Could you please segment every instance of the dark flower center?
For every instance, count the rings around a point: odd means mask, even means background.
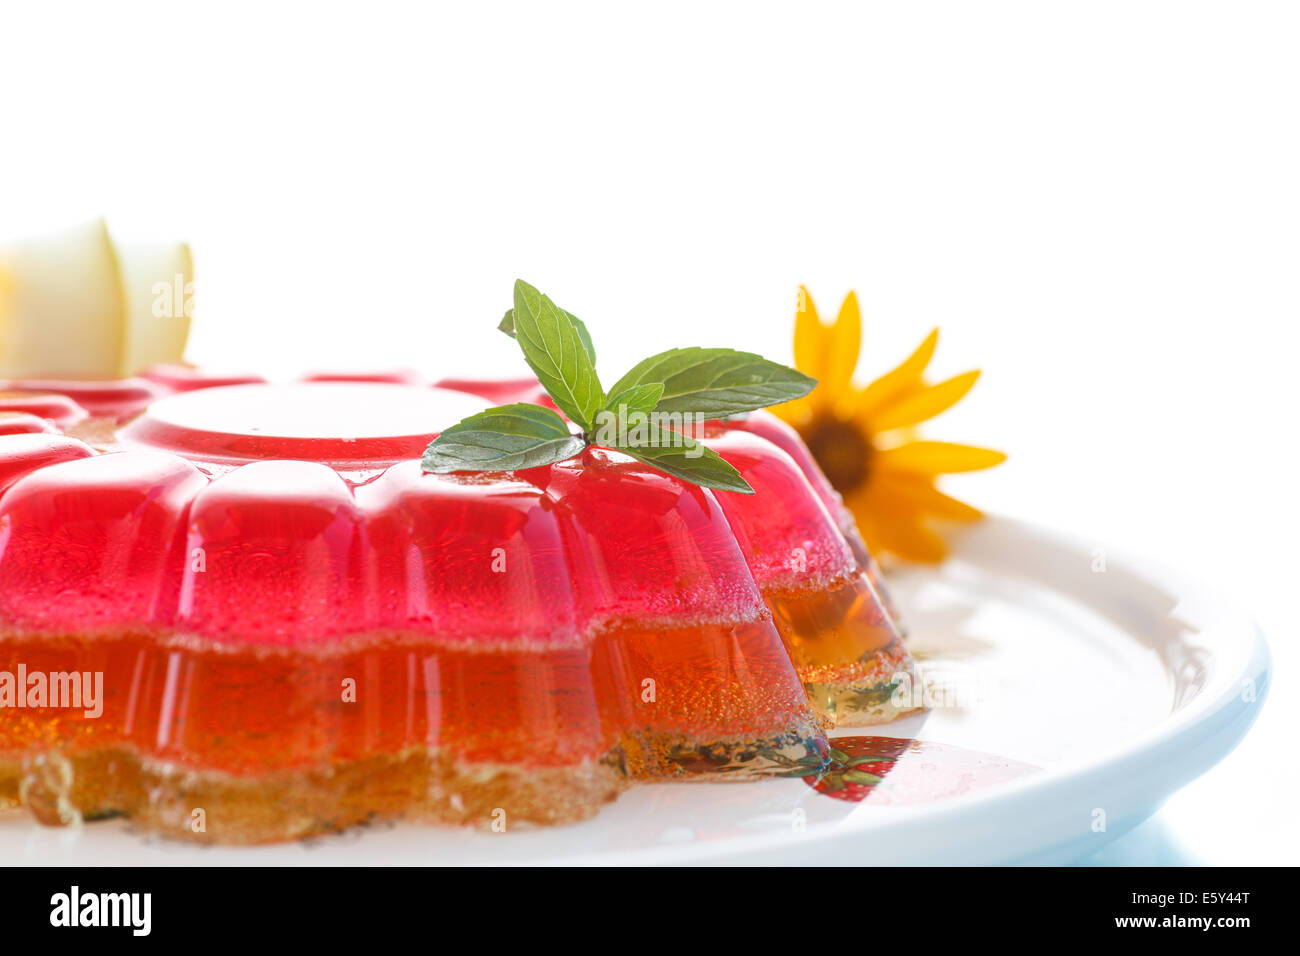
[[[812,424],[805,433],[804,438],[814,457],[835,489],[843,494],[855,489],[864,483],[868,475],[872,447],[860,428],[852,424],[833,419],[820,419]]]

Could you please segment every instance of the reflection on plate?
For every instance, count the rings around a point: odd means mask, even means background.
[[[1012,760],[948,745],[904,738],[876,736],[840,736],[833,740],[830,765],[820,773],[800,778],[818,793],[847,802],[868,802],[877,806],[919,804],[956,797],[980,788],[1007,781],[1035,772],[1038,768]]]

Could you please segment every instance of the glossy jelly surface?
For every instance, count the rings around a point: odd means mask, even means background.
[[[482,383],[473,391],[412,385],[404,372],[279,385],[210,383],[197,371],[152,377],[140,409],[140,379],[43,393],[20,386],[0,398],[14,428],[0,431],[0,806],[22,804],[48,823],[125,813],[150,830],[205,842],[282,840],[397,815],[483,825],[503,816],[542,824],[582,819],[637,778],[753,779],[826,754],[825,725],[890,720],[892,682],[912,665],[854,550],[797,461],[765,438],[722,428],[710,439],[759,492],[748,497],[684,484],[618,453],[593,448],[566,463],[510,474],[426,475],[415,459],[442,427],[536,383]],[[75,397],[94,393],[94,411]]]
[[[885,585],[883,575],[860,535],[852,515],[795,430],[769,411],[759,410],[730,421],[720,427],[725,430],[746,432],[764,439],[788,454],[804,475],[810,486],[833,518],[849,546],[859,567],[867,577],[899,633],[905,633],[903,621]]]

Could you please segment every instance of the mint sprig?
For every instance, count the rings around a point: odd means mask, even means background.
[[[629,415],[633,413],[649,413],[655,410],[665,389],[663,383],[646,383],[611,392],[611,396],[605,402],[603,410],[618,414]]]
[[[691,347],[666,351],[641,361],[611,388],[614,393],[649,382],[663,383],[663,393],[656,410],[664,412],[683,412],[700,413],[719,418],[789,401],[808,393],[817,384],[815,380],[791,368],[767,360],[755,354],[728,349]]]
[[[498,327],[517,341],[526,361],[558,408],[582,431],[576,434],[560,415],[542,406],[521,403],[490,409],[466,419],[442,432],[427,448],[421,463],[425,472],[510,471],[552,464],[573,457],[592,445],[615,449],[667,474],[702,487],[750,494],[754,491],[731,464],[679,427],[742,413],[804,396],[817,384],[813,378],[754,354],[728,349],[683,348],[666,351],[639,362],[606,393],[596,373],[594,344],[584,323],[520,279],[514,287],[514,308],[506,312]]]
[[[557,413],[545,407],[526,402],[493,408],[469,417],[442,432],[427,448],[422,459],[422,471],[434,473],[445,473],[469,470],[520,470],[563,461],[581,452],[586,445],[582,438],[572,434],[567,423]]]
[[[753,489],[732,465],[723,459],[719,455],[696,440],[670,429],[660,428],[651,430],[651,443],[615,447],[641,462],[682,480],[713,489],[753,494]]]
[[[587,352],[593,365],[596,361],[596,354],[590,334],[585,325],[578,317],[566,311],[561,310],[572,322],[583,345]],[[497,328],[512,338],[516,337],[514,308],[506,311]]]
[[[524,354],[525,360],[556,404],[568,417],[587,431],[595,427],[595,414],[601,409],[605,396],[595,371],[593,360],[572,317],[535,288],[519,279],[514,288],[514,318],[515,336]]]

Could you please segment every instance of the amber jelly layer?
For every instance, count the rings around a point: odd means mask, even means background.
[[[46,824],[124,814],[147,830],[205,842],[256,843],[326,833],[375,819],[419,818],[448,823],[490,823],[497,810],[513,822],[564,823],[587,818],[633,779],[752,779],[781,770],[789,759],[826,751],[824,738],[771,621],[762,619],[681,627],[607,629],[588,646],[511,651],[455,648],[401,640],[333,653],[199,646],[143,633],[92,638],[49,636],[0,639],[0,672],[83,676],[89,689],[102,677],[98,699],[28,701],[0,711],[0,806],[21,802]],[[193,830],[195,810],[201,810],[205,826]]]
[[[914,685],[918,679],[915,664],[886,613],[866,573],[857,572],[822,590],[767,588],[763,593],[811,705],[828,726],[866,726],[889,722],[917,709],[907,694],[895,694],[897,687]]]

